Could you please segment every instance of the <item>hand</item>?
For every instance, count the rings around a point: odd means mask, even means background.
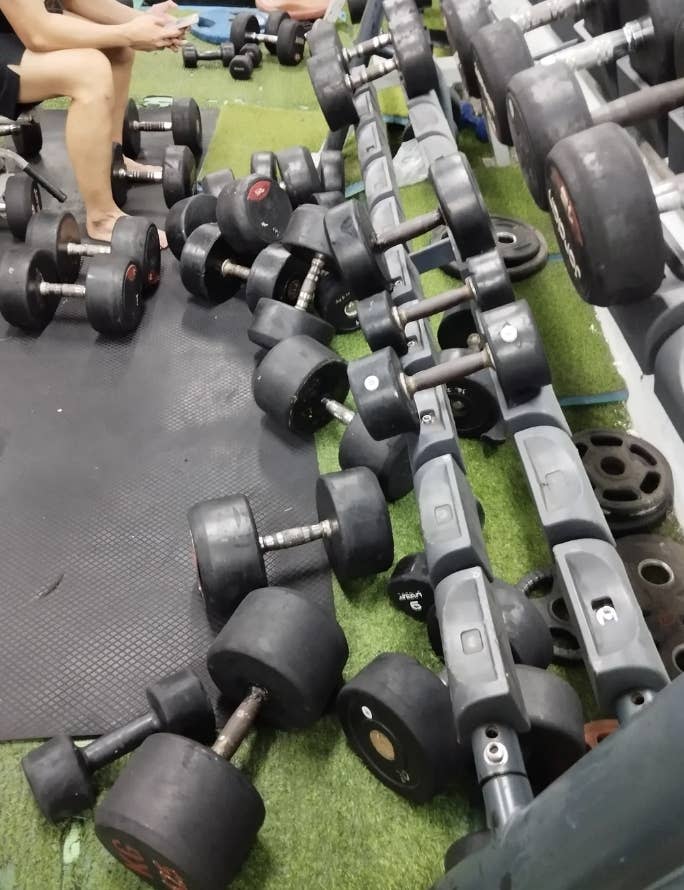
[[[176,47],[184,40],[184,34],[181,28],[169,22],[169,18],[166,14],[156,15],[153,10],[151,13],[138,16],[125,23],[121,27],[129,46],[136,50],[147,51]]]
[[[168,14],[169,11],[178,8],[177,4],[172,0],[164,0],[164,2],[155,4],[144,11],[144,13],[157,15],[165,17],[168,22],[173,23],[174,19],[174,16]]]

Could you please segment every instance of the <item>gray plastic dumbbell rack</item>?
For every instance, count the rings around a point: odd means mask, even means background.
[[[489,826],[501,826],[532,802],[516,733],[529,728],[509,645],[488,588],[492,573],[483,539],[477,504],[467,481],[446,389],[444,385],[415,395],[422,423],[410,455],[428,565],[433,583],[455,723],[459,740],[471,739]],[[492,370],[478,372],[499,403],[503,427],[515,442],[553,559],[568,610],[573,619],[596,699],[605,713],[616,713],[624,723],[669,682],[649,632],[551,386],[544,387],[537,397],[522,405],[509,406]],[[356,128],[357,146],[369,210],[375,229],[391,228],[403,219],[388,143],[373,85],[355,95],[360,121]],[[414,133],[428,162],[457,151],[453,134],[435,93],[407,102]],[[385,252],[394,285],[392,295],[396,304],[423,299],[419,274],[444,262],[445,242],[410,255],[402,245]],[[401,363],[409,373],[440,360],[429,323],[422,320],[408,325],[406,331],[413,344]],[[485,728],[498,730],[498,742],[506,751],[506,762],[491,757]]]

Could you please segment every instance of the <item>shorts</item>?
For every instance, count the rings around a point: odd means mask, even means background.
[[[24,106],[18,103],[20,84],[20,79],[18,74],[7,66],[20,64],[22,58],[25,51],[25,47],[17,35],[13,33],[0,33],[0,116],[15,119],[24,111],[33,106]]]

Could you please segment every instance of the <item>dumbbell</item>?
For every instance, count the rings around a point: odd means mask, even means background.
[[[470,272],[466,272],[463,287],[448,290],[435,296],[398,307],[393,304],[390,294],[384,290],[357,303],[357,312],[361,328],[368,345],[373,352],[390,346],[398,355],[405,355],[411,343],[405,329],[407,324],[433,316],[448,309],[473,301],[478,305],[490,308],[515,301],[515,295],[503,263],[495,261],[495,265],[489,260],[481,271],[475,262]]]
[[[261,33],[258,18],[250,12],[241,12],[234,17],[231,24],[230,39],[239,53],[247,43],[264,43],[270,54],[275,54],[280,64],[287,66],[294,66],[299,64],[303,58],[305,41],[305,29],[303,24],[287,16],[283,17],[280,13],[276,13],[279,20],[267,21],[266,30]]]
[[[189,736],[199,742],[208,742],[215,733],[214,714],[205,690],[196,675],[191,670],[181,670],[164,678],[149,686],[146,691],[149,710],[125,724],[108,732],[85,746],[77,746],[71,738],[65,735],[56,736],[22,757],[21,765],[34,797],[43,815],[52,822],[73,817],[94,805],[97,793],[93,779],[95,772],[124,756],[136,748],[152,733],[171,732]]]
[[[36,182],[24,172],[11,174],[0,173],[0,192],[2,196],[0,203],[0,215],[4,217],[8,227],[15,238],[21,240],[25,238],[27,227],[32,217],[42,209],[42,199],[40,190]]]
[[[48,252],[27,250],[24,246],[7,250],[0,260],[0,312],[7,322],[18,328],[29,331],[41,331],[51,321],[62,298],[85,298],[86,314],[89,322],[97,332],[109,335],[122,335],[137,329],[143,313],[142,276],[137,265],[127,258],[118,256],[97,256],[89,263],[85,284],[61,283],[56,262]]]
[[[236,53],[235,46],[229,42],[223,42],[215,49],[200,52],[195,44],[187,43],[182,47],[182,56],[184,68],[196,68],[199,62],[210,61],[221,61],[223,67],[228,68]]]
[[[306,61],[312,85],[326,122],[332,131],[358,123],[359,119],[354,102],[354,95],[357,89],[394,71],[399,71],[408,97],[413,98],[438,88],[437,74],[428,37],[419,14],[414,4],[408,0],[389,0],[384,5],[390,33],[345,50],[338,41],[335,49],[330,46]],[[348,63],[359,56],[390,42],[394,51],[394,57],[381,62],[373,71],[358,65],[348,72]]]
[[[636,143],[617,124],[605,123],[560,140],[549,153],[546,164],[547,196],[552,222],[569,276],[576,290],[584,300],[595,305],[607,306],[640,300],[654,294],[663,278],[667,254],[660,218],[661,213],[681,209],[684,203],[684,175],[669,178],[653,187]]]
[[[393,538],[385,499],[377,479],[368,468],[358,467],[320,476],[316,484],[316,505],[318,523],[291,528],[268,535],[259,535],[248,499],[242,495],[229,496],[203,502],[191,508],[188,515],[200,588],[209,607],[224,615],[230,615],[249,591],[268,585],[263,553],[322,540],[332,569],[340,582],[376,574],[389,568],[393,560]]]
[[[229,72],[234,79],[241,80],[245,80],[250,79],[254,69],[260,67],[262,63],[262,54],[258,45],[254,43],[247,43],[242,48],[240,53],[235,55],[229,65]]]
[[[127,199],[129,189],[131,185],[155,183],[161,183],[165,202],[169,209],[178,201],[193,194],[196,180],[196,166],[194,156],[187,146],[169,146],[165,149],[162,169],[130,171],[126,169],[122,145],[114,144],[111,173],[112,195],[117,206],[123,207]]]
[[[59,281],[66,283],[76,283],[80,272],[82,256],[93,257],[103,255],[114,255],[123,260],[131,260],[141,271],[143,292],[149,293],[155,290],[160,282],[161,270],[161,251],[157,226],[142,218],[122,217],[117,220],[112,232],[111,243],[81,243],[79,226],[74,216],[70,212],[43,211],[32,217],[26,232],[26,244],[29,249],[47,251],[56,265]]]
[[[374,231],[368,210],[359,201],[347,201],[328,210],[325,216],[325,230],[338,267],[357,300],[370,296],[391,285],[391,277],[383,255],[384,251],[445,224],[454,240],[463,259],[494,249],[496,243],[492,224],[468,161],[461,153],[456,152],[432,162],[429,169],[430,177],[437,198],[438,208],[380,232]]]
[[[176,258],[180,260],[182,250],[186,240],[193,231],[204,223],[217,222],[217,198],[221,191],[236,180],[230,167],[204,175],[196,184],[196,194],[175,203],[167,215],[164,228],[167,236],[168,246]]]
[[[263,247],[281,240],[292,213],[292,208],[287,195],[274,180],[255,174],[251,174],[226,186],[218,196],[216,210],[217,222],[225,241],[230,247],[234,258],[239,258],[245,263],[252,261]]]
[[[328,55],[332,52],[338,54],[349,71],[349,62],[363,61],[369,56],[377,53],[382,55],[391,51],[392,43],[392,37],[390,33],[380,33],[362,42],[347,48],[343,46],[334,24],[319,18],[313,25],[307,36],[307,43],[312,57]]]
[[[351,362],[348,367],[350,387],[359,413],[371,437],[381,440],[391,435],[419,430],[421,418],[412,396],[422,390],[459,380],[486,367],[492,367],[498,376],[500,386],[509,402],[515,404],[523,402],[550,382],[550,373],[540,336],[526,300],[520,300],[479,314],[480,335],[473,337],[483,347],[411,375],[404,374],[399,358],[393,349],[387,348]]]
[[[234,296],[244,284],[246,303],[253,312],[261,298],[275,300],[290,300],[295,299],[306,271],[304,265],[280,244],[272,244],[261,250],[250,267],[244,266],[235,260],[234,255],[215,224],[201,224],[187,239],[181,255],[181,279],[187,290],[194,295],[214,303],[222,302]]]
[[[203,135],[200,109],[193,98],[173,99],[170,110],[170,121],[140,121],[138,106],[132,98],[128,102],[124,119],[122,146],[124,153],[128,158],[137,158],[141,150],[140,132],[171,132],[174,144],[188,147],[197,159],[201,157],[203,149]]]
[[[108,851],[141,879],[159,890],[189,888],[196,890],[225,890],[244,862],[265,818],[263,799],[246,776],[230,761],[257,720],[286,731],[306,728],[320,719],[339,685],[348,654],[347,640],[332,613],[310,602],[294,590],[283,588],[268,588],[251,592],[222,630],[208,651],[208,671],[232,713],[211,748],[166,732],[149,737],[130,760],[95,812],[95,834]]]
[[[252,153],[249,171],[277,179],[280,172],[281,179],[280,186],[286,190],[294,207],[301,204],[318,203],[320,196],[327,192],[335,193],[335,202],[344,191],[344,158],[341,151],[333,150],[323,150],[320,154],[317,168],[309,149],[302,146],[295,146],[278,152],[260,151]]]
[[[682,13],[679,0],[643,0],[644,17],[626,22],[622,28],[544,57],[536,64],[549,65],[563,61],[575,70],[591,68],[604,65],[628,54],[634,66],[639,65],[643,78],[650,83],[658,83],[676,78],[673,49],[675,27]],[[508,122],[506,97],[509,84],[514,75],[536,65],[523,35],[512,21],[503,20],[482,30],[474,38],[472,46],[476,74],[480,85],[484,112],[492,133],[504,144],[512,146],[512,138]]]
[[[16,152],[22,157],[28,160],[36,159],[41,153],[43,142],[42,131],[40,123],[34,119],[30,112],[24,112],[14,120],[0,121],[0,136],[11,136]]]
[[[319,281],[325,272],[334,273],[334,261],[325,235],[324,220],[326,209],[313,204],[299,206],[293,212],[281,240],[284,245],[308,267],[294,305],[273,300],[263,299],[257,303],[248,333],[249,340],[267,349],[292,336],[306,335],[324,344],[329,343],[336,332],[333,325],[311,313]],[[341,293],[348,293],[341,282],[339,288]]]
[[[413,486],[406,436],[397,436],[379,443],[370,437],[359,416],[343,404],[349,389],[346,363],[330,349],[307,336],[294,336],[279,343],[265,355],[253,373],[252,391],[256,404],[279,425],[299,435],[311,435],[335,418],[346,427],[339,444],[338,459],[341,469],[363,466],[371,470],[377,478],[386,499],[391,502],[403,497]]]
[[[507,102],[509,125],[524,177],[535,202],[541,209],[548,210],[545,164],[547,156],[556,143],[565,137],[602,123],[611,122],[624,127],[631,126],[649,117],[659,117],[684,104],[684,78],[650,87],[601,105],[594,111],[590,110],[578,81],[572,70],[559,62],[552,66],[538,67],[521,72],[514,77],[509,86]],[[554,102],[548,102],[548,96],[554,96]]]

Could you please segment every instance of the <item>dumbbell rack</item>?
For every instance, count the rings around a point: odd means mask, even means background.
[[[499,739],[509,746],[509,770],[486,761],[483,740],[473,746],[480,783],[496,778],[485,797],[488,825],[507,823],[514,808],[530,804],[531,796],[515,782],[512,773],[520,770],[520,753],[516,731],[524,731],[528,723],[510,652],[487,587],[492,574],[486,550],[476,501],[468,483],[446,388],[441,386],[414,395],[421,421],[410,455],[428,565],[436,591],[436,603],[455,724],[459,739],[469,739],[485,719],[488,726],[501,722]],[[624,723],[669,682],[576,449],[551,385],[525,404],[509,406],[493,371],[479,371],[477,377],[497,399],[505,432],[513,438],[552,554],[559,585],[581,642],[584,661],[598,703],[604,713],[616,713]],[[355,101],[360,120],[356,127],[356,140],[368,207],[375,230],[393,227],[403,219],[387,138],[373,85],[357,92]],[[397,305],[423,298],[419,274],[458,256],[446,241],[409,255],[403,245],[389,249],[385,256],[394,283],[392,298]],[[457,150],[454,137],[435,93],[408,102],[410,122],[428,163]],[[414,342],[401,363],[408,373],[430,366],[441,359],[428,322],[423,320],[407,324],[406,335]],[[462,634],[475,631],[481,648],[476,655],[463,653]],[[502,794],[491,794],[491,787],[502,789]],[[380,0],[370,0],[367,10]],[[625,850],[633,839],[625,838]]]

